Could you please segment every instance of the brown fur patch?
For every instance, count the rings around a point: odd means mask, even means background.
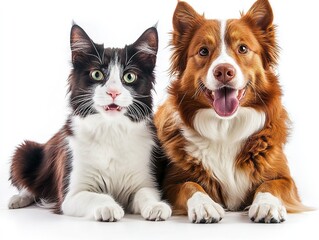
[[[34,195],[35,200],[44,199],[48,203],[55,203],[53,210],[56,214],[61,212],[60,208],[64,197],[65,189],[68,185],[68,178],[70,169],[69,158],[66,143],[66,137],[72,134],[72,132],[67,123],[62,129],[45,144],[40,144],[30,141],[26,141],[17,148],[12,159],[11,170],[11,174],[10,178],[13,185],[20,189],[25,188]]]
[[[281,90],[277,79],[271,68],[277,64],[278,50],[275,37],[275,27],[272,23],[273,17],[271,8],[267,0],[258,0],[247,13],[239,19],[228,20],[226,29],[225,42],[227,46],[227,53],[238,63],[248,84],[245,97],[240,103],[241,107],[249,107],[266,114],[266,121],[263,129],[248,138],[237,155],[235,167],[246,173],[252,186],[238,208],[243,209],[251,204],[255,195],[259,192],[269,192],[281,199],[289,212],[295,212],[307,210],[301,203],[295,184],[290,174],[283,148],[287,138],[289,122],[288,116],[281,102]],[[194,118],[198,110],[211,108],[200,88],[200,82],[204,80],[210,65],[218,57],[220,50],[220,27],[218,21],[206,19],[197,13],[185,2],[178,2],[173,19],[173,29],[171,45],[173,50],[171,61],[171,73],[177,77],[169,86],[169,96],[165,103],[159,108],[155,116],[155,123],[160,142],[168,158],[168,162],[162,183],[165,197],[173,205],[175,212],[187,214],[187,201],[195,191],[205,192],[216,202],[226,207],[226,201],[228,194],[214,178],[211,173],[204,168],[201,161],[189,155],[185,149],[187,142],[182,132],[185,126],[195,131],[193,126]],[[239,55],[236,47],[243,42],[249,46],[250,52],[245,55]],[[208,56],[201,56],[197,53],[202,46],[207,47],[210,51]]]

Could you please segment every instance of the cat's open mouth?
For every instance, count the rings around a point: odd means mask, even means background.
[[[121,111],[122,109],[122,107],[115,104],[109,104],[111,105],[104,106],[104,110],[107,111]]]

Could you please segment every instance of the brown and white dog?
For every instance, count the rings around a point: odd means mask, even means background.
[[[161,183],[165,197],[173,206],[175,213],[188,214],[189,220],[196,223],[207,223],[218,222],[224,217],[224,209],[235,211],[249,207],[249,217],[253,222],[280,223],[286,219],[287,212],[297,212],[308,210],[300,202],[296,186],[290,174],[283,148],[287,138],[288,126],[288,116],[281,102],[281,91],[277,77],[271,69],[277,64],[278,50],[273,22],[273,13],[268,0],[257,0],[246,14],[242,14],[240,19],[231,19],[224,21],[208,19],[196,12],[191,6],[184,2],[178,2],[173,18],[171,73],[175,78],[169,86],[169,95],[164,104],[157,111],[155,119],[159,139],[167,158],[168,162],[162,175],[163,179]]]

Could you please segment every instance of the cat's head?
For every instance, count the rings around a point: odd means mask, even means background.
[[[73,25],[71,31],[70,43],[71,43],[73,69],[69,78],[70,104],[73,111],[73,115],[84,117],[94,114],[101,114],[106,117],[114,117],[124,115],[128,117],[133,121],[139,121],[152,115],[152,91],[155,80],[154,75],[154,69],[156,61],[156,56],[158,48],[158,36],[156,28],[152,27],[146,30],[133,44],[127,45],[123,48],[106,48],[101,44],[94,43],[81,27],[77,25]]]

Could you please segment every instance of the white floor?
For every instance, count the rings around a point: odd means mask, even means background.
[[[319,240],[318,224],[319,218],[319,212],[317,211],[299,214],[289,214],[286,222],[279,224],[255,224],[250,221],[247,216],[242,213],[227,213],[223,220],[217,224],[193,224],[189,222],[186,216],[175,216],[164,222],[153,222],[145,221],[141,216],[135,215],[126,215],[121,221],[113,223],[106,223],[54,214],[47,210],[32,206],[27,208],[15,210],[8,210],[2,202],[0,210],[0,240],[23,239],[25,240],[30,239],[34,240],[43,239],[47,240],[54,239],[74,239],[78,240],[85,239],[147,239],[193,239],[229,239],[238,240],[243,239],[247,240],[252,239],[270,239],[275,240],[296,239]]]

